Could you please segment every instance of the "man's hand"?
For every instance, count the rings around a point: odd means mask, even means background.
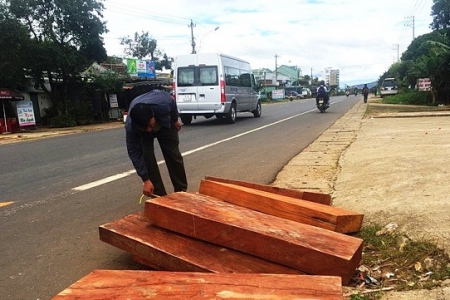
[[[148,180],[143,183],[143,191],[142,193],[148,197],[151,197],[154,193],[154,187],[151,181],[149,180]]]
[[[178,130],[176,131],[180,131],[182,126],[180,121],[176,121],[174,124],[174,127]]]

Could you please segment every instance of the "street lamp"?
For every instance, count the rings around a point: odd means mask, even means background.
[[[198,52],[200,52],[202,40],[206,35],[210,33],[218,30],[219,28],[219,26],[216,27],[212,30],[203,35],[200,40],[199,44],[199,48]]]

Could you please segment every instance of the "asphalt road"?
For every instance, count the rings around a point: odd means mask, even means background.
[[[119,128],[64,136],[4,145],[0,145],[0,203],[13,202],[0,208],[0,299],[49,299],[94,269],[146,269],[133,261],[128,254],[100,241],[98,237],[98,226],[143,209],[138,200],[141,194],[141,180],[134,172],[127,156],[124,141],[124,130]],[[326,113],[322,114],[315,108],[314,100],[309,99],[263,105],[262,118],[255,118],[249,113],[239,114],[236,123],[232,125],[226,124],[215,118],[207,119],[200,117],[180,131],[180,147],[184,156],[190,191],[196,193],[201,179],[207,175],[270,184],[284,165],[299,153],[355,104],[361,97],[332,97],[332,105]],[[165,165],[161,164],[163,178],[168,178]],[[168,180],[165,185],[169,193],[173,190]]]

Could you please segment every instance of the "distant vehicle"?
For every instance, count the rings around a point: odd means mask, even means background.
[[[303,88],[302,91],[302,93],[301,93],[304,99],[305,98],[306,98],[310,97],[312,93],[311,92],[309,88]]]
[[[292,101],[294,99],[301,99],[303,96],[294,91],[288,91],[290,92],[286,92],[285,96]]]
[[[380,89],[380,97],[382,98],[386,96],[392,95],[396,95],[398,93],[398,89],[397,82],[395,78],[385,78],[382,83]]]
[[[321,113],[324,113],[328,107],[328,104],[326,103],[324,98],[322,97],[320,97],[317,101],[317,107]]]
[[[297,94],[293,97],[296,98],[302,98],[303,96],[302,91],[303,93],[303,87],[301,86],[289,86],[284,88],[286,97],[288,97],[288,96],[290,92],[294,92]]]
[[[201,116],[209,118],[214,116],[225,119],[227,123],[232,124],[236,122],[237,112],[250,112],[256,117],[260,117],[262,112],[258,89],[250,64],[246,61],[226,55],[218,53],[199,53],[195,54],[182,55],[175,58],[174,66],[173,89],[181,120],[185,125],[189,125],[196,116]]]

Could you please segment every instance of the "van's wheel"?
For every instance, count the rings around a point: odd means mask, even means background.
[[[180,117],[182,122],[184,125],[188,125],[191,124],[192,120],[192,115],[181,115]]]
[[[255,117],[257,118],[261,116],[262,112],[262,108],[261,103],[259,100],[258,102],[255,110],[253,111],[252,112],[254,116]]]
[[[234,103],[232,103],[230,109],[230,110],[226,116],[226,122],[229,124],[234,124],[236,120],[237,113],[236,108],[236,104]]]

